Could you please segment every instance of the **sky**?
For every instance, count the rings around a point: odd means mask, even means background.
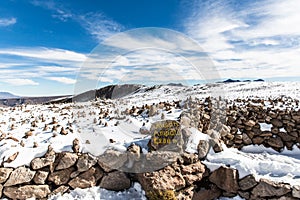
[[[153,0],[130,0],[126,1],[116,0],[80,0],[76,1],[66,0],[51,0],[47,1],[35,0],[6,0],[0,2],[0,91],[7,91],[17,95],[26,96],[42,96],[71,94],[85,83],[90,87],[97,87],[110,84],[123,83],[149,83],[172,82],[195,83],[210,79],[253,79],[262,78],[267,80],[298,81],[300,76],[299,64],[300,60],[300,0],[288,0],[284,1],[274,0]],[[217,74],[212,78],[206,73],[207,68]],[[107,55],[107,50],[111,50],[111,54]],[[106,65],[100,67],[99,62]],[[200,60],[205,57],[205,63]],[[146,27],[158,27],[152,29]]]

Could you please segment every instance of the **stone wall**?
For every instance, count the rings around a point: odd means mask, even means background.
[[[183,153],[170,164],[160,169],[153,172],[141,173],[127,173],[113,169],[106,165],[101,157],[97,159],[87,154],[68,152],[55,153],[50,146],[48,152],[42,157],[33,159],[29,167],[21,166],[15,169],[2,167],[0,170],[0,197],[4,197],[12,199],[24,199],[34,197],[38,199],[43,199],[58,193],[65,193],[71,189],[98,186],[109,190],[120,191],[130,188],[134,181],[138,181],[146,192],[146,196],[151,200],[158,199],[177,199],[186,200],[190,199],[199,200],[211,200],[220,197],[232,197],[239,195],[244,198],[252,200],[257,199],[300,199],[300,187],[291,187],[290,185],[282,183],[275,183],[268,180],[262,179],[258,181],[251,175],[245,177],[240,180],[238,171],[229,167],[221,167],[212,172],[199,160],[198,155],[194,154]],[[111,151],[111,158],[118,157],[118,153]],[[125,162],[124,159],[121,164]]]

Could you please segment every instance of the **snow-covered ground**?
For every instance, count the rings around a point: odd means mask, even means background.
[[[163,112],[165,119],[177,119],[181,113],[181,109],[172,108],[171,112],[159,110],[157,115],[150,117],[142,114],[137,116],[126,115],[124,119],[116,120],[123,116],[121,112],[128,108],[166,101],[171,102],[175,100],[186,100],[189,96],[203,98],[211,95],[223,97],[232,100],[238,98],[242,99],[255,98],[269,99],[284,96],[300,100],[300,82],[269,83],[265,82],[240,82],[242,83],[212,84],[192,86],[160,86],[150,89],[145,87],[138,92],[121,99],[83,103],[75,103],[51,105],[25,105],[12,108],[0,108],[0,139],[0,161],[5,161],[11,156],[18,152],[16,159],[10,163],[4,162],[4,167],[15,167],[29,164],[34,157],[42,156],[50,144],[56,152],[65,151],[72,151],[72,141],[76,138],[80,138],[81,152],[89,152],[95,155],[99,155],[110,146],[119,150],[125,150],[128,145],[133,142],[140,144],[143,148],[143,153],[147,152],[147,143],[150,137],[139,133],[139,129],[144,125],[144,128],[149,129],[152,123],[160,119]],[[224,151],[216,154],[211,150],[204,163],[212,170],[217,168],[221,165],[227,165],[239,169],[240,177],[253,173],[257,179],[264,177],[277,181],[281,181],[295,185],[300,185],[300,151],[296,146],[293,151],[284,150],[282,154],[260,146],[252,146],[244,147],[241,151],[223,146]],[[144,192],[136,182],[129,190],[122,192],[113,192],[95,187],[83,190],[77,189],[65,195],[52,197],[52,199],[145,199]],[[192,153],[196,152],[197,143],[200,138],[208,138],[196,130],[192,130],[193,134],[189,145],[186,150]],[[109,113],[110,118],[98,119],[101,112]],[[275,107],[284,110],[288,105],[281,106],[279,102]],[[269,130],[270,126],[266,124],[261,124],[262,129]],[[298,111],[299,107],[292,103],[289,106]],[[62,126],[68,134],[60,134]],[[266,101],[264,107],[272,106]],[[110,139],[116,142],[110,144]],[[53,127],[58,127],[54,131]]]

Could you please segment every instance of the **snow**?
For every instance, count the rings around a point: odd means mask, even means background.
[[[140,184],[138,183],[134,183],[132,187],[127,190],[119,192],[110,191],[99,187],[90,187],[92,188],[82,189],[78,188],[67,193],[63,195],[59,194],[48,198],[50,200],[69,200],[73,199],[80,200],[95,200],[93,199],[105,200],[146,200],[145,193],[142,189]]]
[[[261,127],[261,131],[271,131],[272,125],[272,124],[263,123],[259,123],[260,127]]]

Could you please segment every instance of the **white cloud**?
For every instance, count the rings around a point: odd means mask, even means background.
[[[13,55],[18,56],[35,58],[47,60],[58,61],[56,60],[67,61],[82,62],[87,58],[86,55],[72,51],[68,50],[51,48],[40,48],[36,47],[34,48],[22,48],[4,49],[0,49],[0,56],[1,54],[8,55]]]
[[[0,18],[0,28],[2,26],[3,27],[13,25],[16,23],[17,23],[17,19],[13,17],[11,18]]]
[[[69,78],[65,77],[47,77],[47,79],[55,81],[66,84],[75,84],[76,82],[76,80],[74,79]]]
[[[33,86],[39,85],[39,83],[29,79],[13,78],[11,79],[1,79],[1,82],[7,83],[11,85],[18,86],[35,85]]]
[[[272,0],[240,2],[219,0],[215,1],[205,1],[198,0],[195,6],[190,18],[185,21],[186,32],[198,41],[205,51],[207,51],[214,62],[221,75],[225,78],[229,78],[233,77],[238,78],[270,78],[279,77],[300,76],[299,64],[300,60],[298,55],[300,48],[300,29],[298,25],[300,22],[300,5],[298,0],[282,1]],[[239,7],[233,7],[238,3]]]

